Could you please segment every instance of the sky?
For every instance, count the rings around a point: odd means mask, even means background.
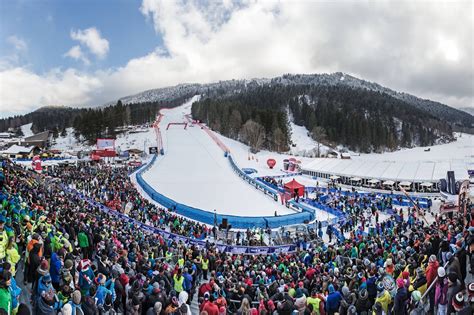
[[[26,113],[45,105],[96,106],[145,90],[185,83],[204,83],[230,79],[273,77],[288,73],[321,73],[344,72],[394,89],[441,102],[454,107],[474,107],[474,26],[472,1],[415,1],[290,0],[285,1],[147,0],[35,0],[0,0],[0,117]]]

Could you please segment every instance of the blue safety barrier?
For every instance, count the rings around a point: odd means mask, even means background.
[[[304,189],[309,192],[319,191],[323,193],[328,193],[328,191],[332,193],[339,193],[343,195],[352,197],[357,196],[369,198],[373,199],[377,199],[376,197],[380,197],[391,198],[392,200],[392,204],[398,206],[413,206],[409,199],[402,195],[402,199],[401,203],[398,199],[401,195],[392,194],[386,193],[376,193],[375,192],[375,197],[372,196],[374,193],[368,192],[355,192],[344,190],[339,191],[338,189],[330,188],[329,190],[324,187],[313,187],[309,186]],[[422,197],[416,198],[418,197],[412,197],[415,202],[418,202],[420,208],[429,208],[430,202],[428,198]]]
[[[240,229],[255,228],[264,228],[268,227],[273,228],[290,225],[299,224],[310,221],[314,219],[314,212],[306,210],[299,213],[278,216],[256,217],[251,217],[230,215],[220,214],[188,206],[177,202],[159,193],[143,179],[142,174],[148,170],[156,160],[156,156],[154,156],[150,163],[139,171],[136,176],[137,182],[146,193],[156,202],[178,214],[197,221],[210,225],[219,224],[225,218],[232,227]],[[278,196],[276,192],[272,191],[246,174],[236,166],[230,154],[227,157],[232,167],[240,177],[247,181],[258,189],[262,190],[271,197],[277,200]]]

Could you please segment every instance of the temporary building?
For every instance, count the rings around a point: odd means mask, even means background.
[[[304,192],[305,186],[299,183],[294,179],[293,180],[289,182],[284,185],[285,190],[286,190],[293,195],[295,193],[297,193],[299,197],[304,196]]]

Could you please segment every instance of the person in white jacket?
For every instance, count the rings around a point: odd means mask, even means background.
[[[188,293],[185,291],[183,291],[179,293],[178,300],[179,310],[180,314],[192,315],[191,310],[189,305],[187,304],[186,303],[188,299]]]

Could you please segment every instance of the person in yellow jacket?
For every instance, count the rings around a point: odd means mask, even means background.
[[[380,303],[381,306],[384,313],[387,314],[388,314],[388,309],[389,305],[392,301],[392,298],[389,292],[383,287],[382,283],[379,283],[379,284],[377,288],[378,292],[377,297],[375,301],[375,304]]]
[[[208,280],[208,276],[207,278],[209,266],[209,260],[207,256],[206,256],[202,258],[201,262],[201,266],[203,274],[203,278],[204,280]]]
[[[183,277],[181,269],[178,269],[177,273],[173,276],[174,285],[174,289],[178,294],[184,290],[183,286],[184,282],[184,277]]]
[[[6,250],[6,260],[11,264],[11,268],[10,271],[14,277],[16,271],[16,265],[20,260],[21,258],[18,252],[17,246],[15,242],[14,243],[14,238],[12,235],[8,240],[8,244]]]
[[[8,237],[7,233],[5,229],[5,221],[6,221],[4,216],[0,214],[0,260],[5,258],[6,256],[6,251],[8,243]]]

